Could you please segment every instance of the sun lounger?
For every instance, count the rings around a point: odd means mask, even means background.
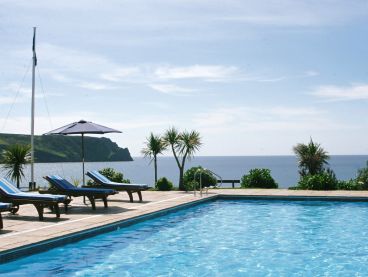
[[[8,211],[10,211],[12,207],[12,204],[8,203],[1,203],[0,201],[0,229],[4,228],[3,227],[3,222],[1,212]]]
[[[55,192],[59,193],[64,194],[70,197],[72,196],[75,197],[84,196],[88,198],[91,203],[93,211],[96,209],[95,204],[95,199],[102,199],[104,203],[104,207],[106,208],[108,207],[107,200],[107,196],[116,194],[116,191],[112,189],[84,188],[80,188],[76,187],[66,180],[61,177],[57,175],[51,175],[49,176],[43,177],[55,188]]]
[[[39,216],[39,220],[43,220],[43,211],[45,207],[49,207],[55,212],[57,217],[60,217],[60,212],[58,204],[63,202],[65,205],[66,196],[62,195],[55,195],[45,194],[43,195],[35,193],[27,193],[21,191],[17,188],[8,180],[4,178],[0,178],[0,197],[2,201],[8,202],[13,204],[13,208],[10,210],[13,214],[17,213],[19,209],[19,205],[28,204],[33,204],[36,208]]]
[[[88,176],[100,187],[106,188],[110,188],[119,191],[125,191],[127,192],[129,196],[130,202],[133,202],[133,193],[137,193],[139,197],[139,201],[142,202],[142,191],[149,189],[149,186],[142,184],[130,184],[113,182],[103,175],[97,171],[89,171],[85,174]]]

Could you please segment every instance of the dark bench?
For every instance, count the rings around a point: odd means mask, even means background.
[[[232,188],[235,188],[235,184],[238,183],[240,183],[240,180],[219,180],[216,182],[221,183],[230,183],[232,184]]]

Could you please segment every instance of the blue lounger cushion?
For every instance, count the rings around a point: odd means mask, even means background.
[[[30,204],[34,205],[38,212],[39,220],[43,220],[44,208],[47,206],[51,207],[54,211],[58,219],[60,215],[58,203],[64,203],[65,207],[67,204],[67,196],[63,195],[40,194],[34,193],[27,193],[21,191],[17,188],[8,180],[4,178],[0,178],[0,196],[4,201],[9,202],[13,204],[12,213],[16,213],[18,210],[20,205],[26,204]]]
[[[8,211],[12,206],[12,204],[8,203],[4,203],[0,202],[0,212],[3,211]]]
[[[111,189],[87,188],[80,188],[76,187],[66,180],[61,177],[57,175],[53,175],[45,177],[52,183],[52,184],[56,186],[61,190],[66,192],[70,191],[71,192],[87,193],[94,194],[116,194],[115,190]]]
[[[97,171],[88,171],[87,174],[90,177],[96,182],[100,184],[101,185],[121,187],[121,188],[135,190],[145,190],[149,188],[150,187],[144,184],[130,184],[114,182],[110,180],[106,177]]]
[[[23,192],[21,191],[17,188],[8,180],[4,178],[0,178],[0,193],[6,197],[7,198],[17,200],[24,200],[54,202],[61,202],[65,201],[66,197],[67,196],[61,195],[41,194],[33,193],[29,193]]]

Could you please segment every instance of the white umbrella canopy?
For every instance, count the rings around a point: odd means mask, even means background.
[[[56,129],[48,132],[44,135],[50,135],[55,134],[62,135],[81,134],[82,142],[82,149],[83,179],[83,185],[85,185],[85,176],[84,161],[85,163],[84,154],[84,134],[94,134],[117,133],[121,133],[121,131],[104,126],[91,122],[83,120],[79,120],[81,121],[71,123],[62,127]]]

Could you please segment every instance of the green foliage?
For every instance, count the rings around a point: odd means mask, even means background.
[[[155,188],[160,191],[169,191],[173,189],[173,183],[166,178],[167,177],[163,177],[159,179],[158,180],[156,183]]]
[[[172,151],[177,164],[179,169],[179,190],[186,190],[184,183],[184,169],[186,160],[194,156],[194,153],[198,151],[202,144],[201,139],[199,132],[193,130],[189,132],[187,131],[183,131],[180,134],[176,128],[172,127],[173,128],[168,129],[165,134],[163,138],[166,145],[170,147]]]
[[[152,132],[148,138],[147,138],[145,143],[146,147],[142,149],[142,154],[146,157],[151,158],[149,159],[153,160],[153,158],[159,154],[160,154],[166,149],[166,145],[163,140],[159,135],[154,135]]]
[[[146,157],[150,158],[154,163],[155,185],[157,182],[157,155],[161,154],[166,148],[166,144],[163,140],[159,135],[154,135],[152,132],[149,137],[147,139],[145,144],[146,146],[142,150],[142,154]]]
[[[363,190],[362,185],[357,182],[356,180],[352,179],[346,181],[344,180],[339,180],[337,185],[337,189],[340,190]]]
[[[243,175],[241,179],[241,187],[246,188],[278,188],[278,184],[275,181],[271,175],[271,170],[269,169],[259,169],[255,168],[257,169],[251,169],[247,175]]]
[[[17,186],[19,189],[20,182],[24,175],[24,169],[25,165],[31,161],[31,155],[30,151],[31,149],[30,145],[14,144],[4,149],[2,153],[2,160],[1,162],[3,167],[6,171],[6,177],[10,177],[13,181],[16,181]]]
[[[311,139],[308,144],[302,144],[300,143],[293,147],[293,150],[296,155],[298,159],[299,174],[302,176],[318,174],[324,172],[324,165],[328,164],[327,160],[329,159],[327,152],[322,148],[320,144],[316,143]]]
[[[71,179],[72,183],[75,187],[79,187],[81,184],[82,182],[83,181],[77,178],[72,177]]]
[[[309,190],[336,190],[338,187],[339,182],[336,177],[332,170],[327,170],[320,173],[312,175],[311,174],[303,176],[301,178],[296,188],[298,189]]]
[[[124,177],[123,173],[115,171],[113,168],[105,168],[99,171],[99,173],[100,173],[109,179],[114,182],[123,183],[130,183],[130,180],[128,179],[124,179]]]
[[[81,136],[46,135],[34,137],[35,153],[35,161],[40,162],[81,162]],[[85,148],[85,159],[87,162],[106,161],[131,161],[133,160],[127,148],[120,148],[118,145],[107,138],[101,137],[103,138],[84,136]],[[0,151],[6,149],[8,145],[17,144],[28,144],[30,140],[30,135],[6,134],[0,134]]]
[[[362,190],[367,190],[368,188],[368,161],[366,167],[359,169],[357,173],[356,181],[359,185],[360,184]]]
[[[184,177],[183,178],[184,182],[185,190],[188,191],[194,190],[194,185],[197,191],[200,187],[200,178],[202,181],[202,188],[212,186],[216,186],[217,184],[217,180],[213,175],[213,174],[208,171],[207,171],[200,166],[196,166],[198,167],[193,167],[189,169],[184,173]],[[202,172],[201,174],[199,173]]]
[[[99,173],[103,175],[109,179],[114,182],[123,183],[130,183],[130,180],[128,179],[124,179],[124,177],[123,173],[115,171],[113,168],[105,168],[101,170],[99,170]],[[92,185],[96,185],[92,180],[88,180],[87,185],[91,186]]]

